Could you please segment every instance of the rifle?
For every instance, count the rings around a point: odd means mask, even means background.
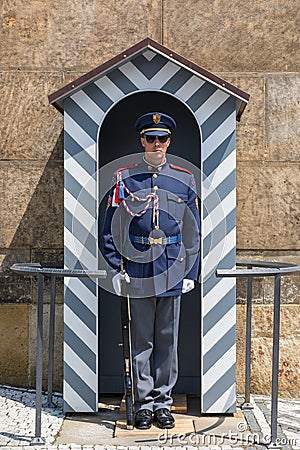
[[[131,329],[130,298],[127,289],[127,282],[125,277],[126,273],[124,267],[123,257],[121,248],[121,261],[120,265],[121,287],[121,296],[125,298],[121,298],[121,313],[123,349],[124,382],[127,428],[128,429],[132,430],[134,425],[133,402],[133,389],[132,362],[131,339]],[[121,246],[122,248],[122,238],[121,219],[120,221],[120,234]]]

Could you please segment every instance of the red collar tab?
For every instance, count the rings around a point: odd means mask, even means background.
[[[131,168],[134,168],[138,166],[138,163],[133,163],[129,164],[123,167],[119,168],[116,170],[116,174],[117,174],[123,170]]]
[[[187,169],[176,165],[169,163],[171,164],[169,164],[172,169],[183,171],[189,173],[191,175],[193,175],[192,172],[191,172]]]

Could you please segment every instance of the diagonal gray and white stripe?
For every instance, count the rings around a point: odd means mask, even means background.
[[[203,140],[202,151],[203,177],[203,252],[203,338],[202,342],[203,360],[203,376],[202,380],[203,402],[203,411],[212,413],[227,412],[235,412],[235,341],[235,281],[231,279],[217,279],[215,275],[216,268],[226,267],[230,268],[235,266],[236,228],[235,155],[235,108],[234,99],[225,95],[216,93],[206,102],[211,102],[214,106],[211,110],[211,114],[202,125]]]
[[[93,269],[97,267],[96,237],[94,232],[97,209],[97,181],[95,177],[96,169],[96,139],[98,127],[95,120],[98,108],[83,91],[74,95],[75,99],[68,99],[65,103],[65,134],[64,139],[65,151],[65,178],[64,203],[65,207],[64,220],[65,264],[67,268]],[[94,281],[87,278],[66,278],[65,283],[64,329],[64,405],[65,411],[74,411],[91,412],[97,410],[98,387],[97,382],[98,341],[97,336],[97,289]]]
[[[235,99],[188,69],[155,51],[148,49],[142,54],[133,57],[71,96],[65,103],[65,263],[68,268],[96,269],[97,265],[97,179],[96,175],[97,147],[97,134],[107,111],[123,97],[137,91],[157,90],[170,93],[186,104],[194,113],[202,132],[202,163],[203,177],[201,181],[203,202],[202,215],[203,248],[202,263],[203,308],[202,365],[202,412],[228,412],[234,410],[235,398],[235,284],[232,280],[218,279],[214,275],[216,267],[233,267],[235,263]],[[88,279],[70,279],[65,281],[65,366],[64,395],[66,411],[96,411],[98,392],[98,346],[98,326],[97,289],[95,283]]]

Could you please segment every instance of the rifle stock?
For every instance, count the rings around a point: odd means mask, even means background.
[[[131,328],[130,323],[131,319],[130,310],[130,298],[127,292],[127,283],[125,279],[125,273],[122,263],[121,266],[121,311],[122,329],[123,351],[123,359],[124,381],[125,401],[126,409],[127,429],[133,429],[134,422],[133,403],[133,388],[132,365],[131,338]]]
[[[125,401],[126,409],[127,429],[133,429],[134,422],[133,403],[133,387],[132,364],[131,339],[131,330],[130,323],[131,319],[130,308],[130,298],[127,289],[127,285],[126,274],[124,267],[123,254],[123,232],[121,220],[121,215],[120,217],[120,234],[121,258],[120,265],[121,287],[121,313],[122,329],[123,351],[123,359],[124,381]]]

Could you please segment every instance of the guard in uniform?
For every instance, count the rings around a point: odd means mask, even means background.
[[[200,223],[195,179],[192,173],[184,168],[168,163],[166,154],[171,141],[171,136],[176,127],[174,119],[164,113],[153,112],[142,115],[135,123],[144,151],[144,155],[141,161],[118,169],[115,174],[114,183],[108,201],[103,231],[103,240],[105,256],[110,265],[116,272],[112,280],[115,293],[121,294],[119,272],[122,258],[128,283],[127,287],[131,300],[131,321],[135,414],[135,426],[140,429],[149,429],[153,421],[161,428],[173,428],[174,418],[170,412],[172,402],[171,391],[177,380],[178,372],[177,345],[181,294],[193,289],[198,276],[200,253]]]

